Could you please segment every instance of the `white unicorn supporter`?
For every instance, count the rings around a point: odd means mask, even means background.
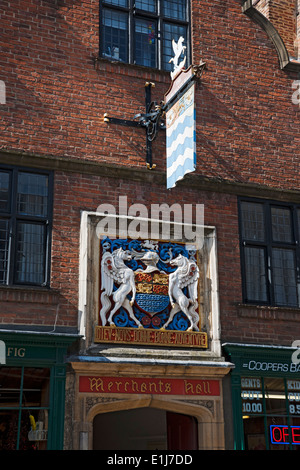
[[[187,259],[186,257],[180,254],[180,255],[169,263],[173,266],[178,266],[175,272],[171,273],[169,277],[169,296],[172,308],[169,319],[163,326],[164,330],[168,326],[177,312],[182,311],[187,317],[190,322],[190,325],[187,331],[195,330],[199,331],[198,323],[199,319],[199,314],[195,311],[198,305],[197,298],[197,289],[199,274],[199,269],[196,263]],[[189,298],[182,292],[185,287],[188,287]]]
[[[115,312],[122,306],[126,309],[130,317],[134,320],[138,327],[142,327],[141,323],[138,321],[133,312],[132,306],[135,300],[136,290],[133,270],[124,264],[124,260],[131,260],[131,254],[121,248],[120,248],[112,253],[106,252],[103,256],[101,263],[101,291],[102,289],[101,299],[102,307],[100,311],[100,316],[103,326],[105,326],[107,322],[110,326],[114,326],[112,319]],[[108,320],[106,320],[106,315],[111,306],[110,296],[112,295],[115,304],[113,309],[111,311]],[[113,293],[113,287],[115,281],[119,286],[117,290]],[[128,300],[127,295],[132,291],[132,297],[130,301]]]

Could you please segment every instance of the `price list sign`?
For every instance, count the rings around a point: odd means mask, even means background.
[[[296,380],[287,380],[288,399],[289,403],[289,412],[291,415],[300,417],[300,381]]]
[[[263,413],[263,406],[262,401],[263,397],[262,390],[262,384],[261,379],[257,378],[252,378],[243,377],[241,380],[241,388],[242,408],[243,414],[259,414]]]

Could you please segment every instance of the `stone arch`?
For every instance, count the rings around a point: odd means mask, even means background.
[[[254,21],[262,27],[262,28],[267,34],[274,45],[276,49],[278,56],[281,69],[285,68],[289,62],[289,55],[285,45],[281,37],[276,29],[270,21],[261,13],[253,6],[253,0],[246,0],[243,4],[243,12]]]
[[[242,7],[243,12],[250,18],[259,25],[267,34],[276,49],[279,61],[279,65],[282,70],[295,71],[300,71],[300,63],[294,62],[290,60],[290,57],[284,42],[279,33],[272,23],[260,12],[253,6],[253,0],[245,0]]]
[[[179,413],[195,417],[198,424],[198,448],[202,450],[224,449],[223,434],[223,423],[219,420],[215,402],[211,409],[207,405],[208,401],[203,400],[192,401],[176,399],[177,398],[167,400],[163,398],[149,396],[137,397],[139,396],[128,399],[121,398],[110,401],[105,400],[95,403],[88,411],[86,417],[86,429],[88,429],[88,447],[92,450],[93,434],[93,420],[98,414],[118,411],[129,410],[146,407]]]

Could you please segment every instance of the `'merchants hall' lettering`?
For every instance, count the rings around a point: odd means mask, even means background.
[[[136,394],[148,394],[181,395],[194,395],[219,396],[220,392],[218,380],[175,379],[157,378],[126,377],[84,376],[79,376],[79,392],[92,393],[117,393],[121,394],[125,393]]]

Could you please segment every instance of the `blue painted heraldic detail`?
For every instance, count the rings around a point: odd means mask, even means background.
[[[147,240],[112,239],[106,238],[101,241],[101,283],[100,306],[100,318],[102,326],[109,326],[190,331],[199,331],[198,290],[199,270],[196,259],[197,251],[187,250],[184,244],[173,242],[163,242]]]

